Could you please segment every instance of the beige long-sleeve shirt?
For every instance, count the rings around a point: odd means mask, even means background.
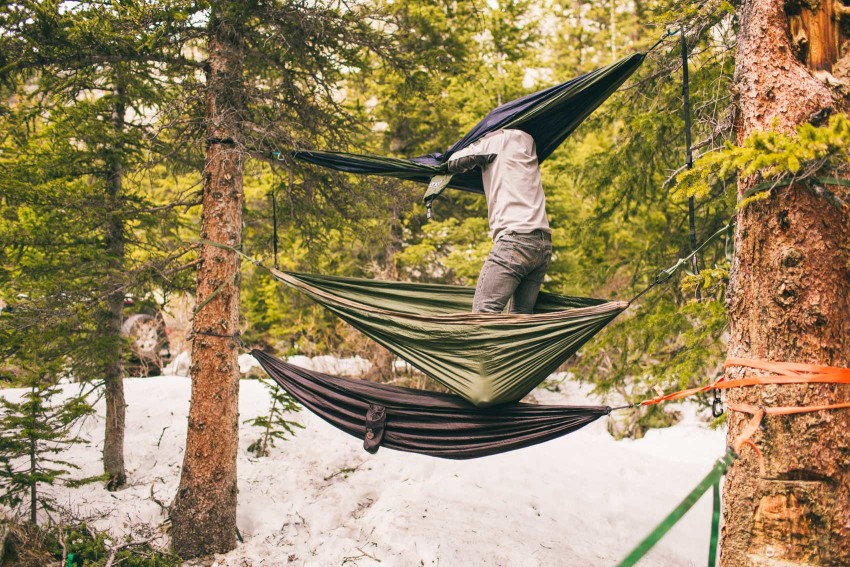
[[[483,183],[488,207],[489,235],[495,241],[501,232],[507,230],[524,233],[540,230],[551,233],[545,209],[545,202],[534,138],[521,130],[506,129],[493,132],[451,156],[450,161],[466,156],[492,154],[496,156],[492,162],[483,167]]]

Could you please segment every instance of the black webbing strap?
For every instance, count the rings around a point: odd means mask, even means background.
[[[683,73],[683,86],[682,84],[685,130],[686,166],[688,170],[693,168],[690,102],[689,95],[689,77],[688,50],[686,34],[682,28],[681,39],[681,46]],[[695,198],[691,196],[688,201],[690,247],[693,252],[697,246],[696,240],[695,217]],[[692,268],[695,275],[699,273],[699,264],[697,254],[692,254]],[[696,298],[701,300],[701,294],[699,286],[696,287]]]
[[[272,203],[273,223],[273,264],[275,269],[279,269],[278,258],[278,233],[276,197],[275,187],[273,183],[272,189],[269,195]]]

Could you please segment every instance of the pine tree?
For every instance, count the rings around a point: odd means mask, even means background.
[[[171,285],[164,276],[188,250],[170,237],[176,222],[168,203],[154,203],[142,194],[143,180],[133,175],[175,151],[175,145],[161,133],[149,114],[167,108],[175,93],[170,67],[192,67],[172,41],[185,32],[185,24],[176,18],[175,6],[132,2],[113,4],[79,2],[70,7],[59,0],[27,2],[6,6],[0,13],[0,79],[9,89],[9,110],[2,116],[7,127],[1,157],[6,173],[0,187],[3,204],[3,258],[18,269],[7,271],[11,287],[33,300],[19,304],[18,314],[52,319],[74,317],[77,334],[67,337],[76,378],[104,380],[107,412],[103,457],[110,490],[125,485],[123,429],[125,409],[121,362],[126,350],[121,332],[125,296]],[[165,20],[171,23],[165,30],[150,25]]]
[[[248,451],[259,457],[268,456],[270,447],[275,447],[275,440],[285,441],[288,436],[294,436],[296,428],[304,428],[302,424],[286,419],[286,414],[300,411],[302,409],[295,399],[279,386],[268,379],[260,379],[270,393],[271,403],[268,413],[244,422],[262,429],[261,436],[248,446]]]
[[[17,402],[5,396],[0,397],[0,492],[0,502],[13,510],[25,509],[28,520],[33,524],[37,523],[39,510],[51,511],[55,509],[53,499],[42,491],[43,487],[69,481],[68,476],[71,470],[80,468],[64,455],[76,443],[85,441],[72,432],[72,426],[80,419],[94,413],[83,392],[63,400],[62,390],[57,384],[57,364],[40,362],[36,357],[23,356],[15,359],[20,371],[18,378],[28,389]]]
[[[374,28],[375,12],[365,6],[286,2],[212,2],[206,23],[205,104],[204,118],[206,149],[204,172],[202,240],[197,279],[197,307],[193,321],[192,392],[186,448],[178,491],[170,510],[174,549],[184,558],[231,550],[236,545],[236,463],[239,377],[237,361],[240,290],[239,257],[230,249],[243,247],[244,163],[249,156],[271,160],[272,150],[283,151],[321,140],[341,141],[352,118],[332,95],[339,79],[349,74],[367,71],[368,55],[380,55],[387,63],[396,64],[390,36]],[[328,183],[324,198],[329,201],[346,194]],[[286,50],[272,51],[267,46],[286,46]]]
[[[813,178],[800,179],[791,174],[792,183],[744,206],[738,213],[728,303],[730,325],[729,356],[776,362],[791,362],[850,367],[850,337],[847,314],[850,309],[850,215],[835,201],[850,202],[850,193],[842,184],[819,191]],[[765,417],[761,431],[754,439],[762,451],[767,469],[763,476],[751,454],[744,454],[729,472],[724,490],[724,531],[721,544],[721,565],[732,566],[789,564],[800,565],[845,565],[850,563],[850,532],[846,525],[850,513],[849,412],[843,410]],[[739,146],[751,140],[765,161],[753,164],[761,175],[741,174],[738,185],[738,200],[767,176],[795,169],[801,174],[803,151],[782,168],[770,163],[775,150],[783,147],[778,136],[753,138],[754,133],[774,130],[791,135],[804,123],[820,124],[831,112],[847,110],[845,47],[848,37],[839,17],[840,3],[783,3],[770,0],[748,0],[742,4],[734,86],[737,97],[736,135]],[[760,406],[812,406],[848,401],[847,387],[825,384],[742,388],[728,393],[729,400]],[[750,417],[734,411],[729,418],[728,440],[734,441]],[[847,179],[846,149],[838,154],[839,169],[831,173]],[[734,377],[750,376],[754,371],[741,369]]]

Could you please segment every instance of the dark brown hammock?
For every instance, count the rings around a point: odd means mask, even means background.
[[[612,408],[605,406],[551,406],[517,403],[480,409],[457,395],[432,392],[332,376],[299,368],[258,350],[252,350],[252,354],[270,376],[296,400],[333,426],[364,441],[364,448],[372,454],[381,446],[397,450],[450,459],[468,459],[501,453],[545,442],[577,430],[609,413]]]

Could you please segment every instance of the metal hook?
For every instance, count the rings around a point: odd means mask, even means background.
[[[712,413],[713,417],[718,418],[724,414],[724,410],[722,402],[719,393],[715,390],[714,394],[714,398],[712,402]]]

